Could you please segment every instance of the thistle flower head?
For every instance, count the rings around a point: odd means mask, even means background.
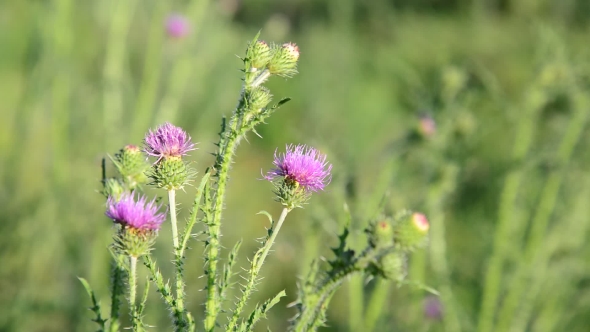
[[[191,142],[191,137],[181,128],[165,122],[164,124],[157,127],[155,131],[149,130],[145,137],[145,152],[151,156],[158,157],[158,162],[163,158],[179,158],[187,154],[187,152],[195,149],[194,146],[195,144]]]
[[[177,38],[181,38],[187,35],[189,31],[190,25],[188,21],[184,16],[177,14],[173,14],[168,17],[166,21],[166,31],[170,37]]]
[[[325,156],[315,149],[304,145],[288,145],[284,154],[279,154],[275,151],[274,162],[275,168],[269,171],[264,177],[275,185],[275,193],[279,202],[291,209],[295,207],[301,207],[310,197],[312,193],[323,190],[330,181],[332,165],[328,164]]]
[[[425,316],[429,319],[435,320],[439,320],[442,318],[443,312],[443,308],[442,304],[440,300],[437,296],[428,296],[424,301],[424,312]]]
[[[278,178],[282,179],[286,182],[302,187],[305,191],[312,192],[322,191],[331,179],[331,173],[332,165],[326,161],[326,156],[315,149],[304,145],[288,145],[284,154],[275,154],[273,163],[276,168],[268,172],[265,177],[268,180],[273,181]]]
[[[107,209],[105,213],[107,217],[111,218],[114,222],[119,224],[126,228],[130,228],[138,230],[153,231],[158,231],[161,225],[166,218],[165,214],[158,212],[160,206],[155,203],[155,200],[147,201],[146,197],[142,196],[136,201],[134,195],[126,193],[120,196],[118,200],[113,197],[109,197],[107,204]]]

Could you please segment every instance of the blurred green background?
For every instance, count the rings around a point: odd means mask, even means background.
[[[186,129],[200,145],[192,157],[200,173],[213,162],[211,155],[222,115],[231,113],[240,92],[240,60],[248,41],[261,29],[261,39],[277,42],[294,41],[301,47],[300,74],[289,80],[272,77],[268,85],[276,97],[294,98],[258,130],[264,139],[252,135],[239,147],[230,182],[222,232],[224,246],[230,248],[237,239],[244,239],[240,257],[244,267],[269,221],[257,211],[279,212],[268,183],[260,180],[262,170],[270,169],[274,150],[290,143],[306,143],[322,150],[334,165],[334,178],[327,191],[314,196],[307,207],[291,213],[262,272],[265,278],[251,304],[262,301],[285,288],[289,296],[273,309],[267,323],[273,331],[283,331],[294,310],[285,306],[296,298],[296,285],[314,257],[328,257],[346,220],[343,205],[347,202],[352,214],[352,241],[362,247],[365,225],[378,214],[380,206],[391,213],[406,208],[424,212],[431,221],[430,247],[414,254],[408,264],[408,278],[439,289],[442,297],[434,300],[420,290],[356,278],[347,281],[331,303],[327,331],[500,331],[587,331],[590,324],[590,247],[588,243],[590,185],[587,120],[590,109],[589,68],[590,3],[585,0],[230,0],[206,1],[107,0],[95,1],[53,0],[2,0],[0,6],[0,331],[93,331],[89,300],[76,276],[87,277],[108,311],[110,221],[104,215],[104,198],[100,195],[101,159],[128,144],[140,144],[147,129],[167,120]],[[193,242],[187,258],[188,302],[198,319],[203,314],[202,242]],[[170,330],[167,314],[154,291],[145,320],[157,331]],[[164,23],[171,13],[183,14],[191,23],[190,33],[181,39],[167,36]],[[172,276],[169,228],[163,228],[155,255],[166,276]],[[179,198],[185,218],[195,189],[190,187]],[[433,301],[443,309],[440,318],[424,312]],[[437,122],[434,134],[421,128],[427,116]]]

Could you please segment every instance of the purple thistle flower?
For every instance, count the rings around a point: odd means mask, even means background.
[[[166,214],[158,212],[160,206],[155,203],[155,199],[148,202],[145,196],[141,196],[136,202],[133,194],[127,194],[122,195],[118,201],[114,197],[109,197],[107,204],[107,210],[105,213],[106,216],[114,220],[114,222],[129,227],[136,229],[157,231],[166,218]]]
[[[323,190],[326,185],[331,181],[331,174],[332,165],[327,163],[326,156],[315,149],[304,145],[287,145],[285,154],[279,154],[275,151],[273,164],[277,167],[266,174],[265,179],[272,181],[278,178],[283,178],[288,181],[293,181],[309,192],[315,192]]]
[[[187,154],[188,151],[195,150],[194,146],[195,144],[191,142],[191,137],[181,128],[168,123],[165,123],[158,127],[155,131],[149,130],[144,139],[146,145],[145,152],[151,156],[158,157],[158,161],[165,157],[180,157]]]
[[[189,21],[184,16],[177,14],[173,14],[168,17],[166,21],[166,31],[170,37],[177,38],[181,38],[188,34],[190,26]]]
[[[424,313],[425,315],[428,319],[437,320],[441,319],[443,314],[443,309],[442,304],[439,298],[435,296],[428,296],[424,301]]]

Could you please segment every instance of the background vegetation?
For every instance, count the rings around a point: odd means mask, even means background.
[[[590,211],[589,136],[587,120],[590,111],[588,45],[590,5],[584,0],[294,0],[144,1],[4,0],[0,6],[0,331],[92,331],[88,297],[76,277],[85,276],[107,303],[111,223],[104,215],[104,198],[98,194],[101,158],[129,143],[140,144],[146,129],[167,120],[184,127],[200,145],[193,158],[200,173],[214,161],[209,154],[222,116],[234,108],[240,88],[239,59],[248,41],[261,28],[263,40],[297,42],[301,48],[300,74],[288,82],[275,78],[270,82],[278,97],[293,97],[259,132],[264,138],[251,137],[240,146],[228,190],[229,195],[222,229],[226,248],[242,238],[241,262],[251,255],[268,221],[255,213],[264,209],[277,213],[280,208],[259,172],[270,168],[274,149],[293,142],[313,145],[327,154],[334,165],[334,179],[327,192],[315,195],[307,208],[292,213],[263,272],[265,279],[255,303],[285,288],[289,297],[273,308],[268,326],[281,332],[294,311],[285,306],[296,297],[296,283],[315,256],[328,256],[345,221],[344,202],[351,208],[354,238],[362,240],[364,228],[382,205],[391,212],[405,207],[425,212],[432,224],[430,246],[408,262],[409,277],[441,290],[442,319],[425,317],[424,306],[427,295],[415,289],[352,278],[333,298],[327,331],[363,331],[373,324],[375,331],[586,331],[590,323],[590,247],[587,243]],[[187,260],[189,305],[195,313],[203,312],[202,244],[194,241]],[[191,33],[184,38],[169,38],[163,24],[170,13],[184,14],[191,22]],[[155,293],[146,321],[162,332],[170,326]],[[438,124],[435,135],[425,137],[418,132],[420,114],[430,114]],[[195,188],[179,197],[185,217]],[[160,265],[172,271],[171,255],[159,252]]]

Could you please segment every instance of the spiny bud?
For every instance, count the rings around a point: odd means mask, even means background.
[[[257,111],[267,106],[272,100],[272,96],[267,88],[259,86],[253,89],[246,93],[246,98],[249,105],[249,109],[253,111]]]
[[[162,159],[162,160],[154,165],[150,174],[150,178],[152,178],[155,186],[169,190],[178,190],[183,188],[193,176],[193,172],[180,157],[174,158],[170,157]]]
[[[140,148],[134,145],[127,145],[116,154],[113,161],[123,180],[128,189],[132,190],[136,188],[137,186],[147,182],[147,177],[145,173],[149,167],[145,157]]]
[[[156,240],[158,233],[157,231],[146,229],[138,229],[126,226],[119,226],[119,231],[114,237],[114,241],[113,246],[116,251],[127,256],[138,257],[148,254]]]
[[[373,223],[367,231],[369,235],[369,240],[372,247],[384,247],[392,245],[394,236],[394,230],[392,226],[392,222],[390,218],[384,218],[380,220]]]
[[[111,197],[115,200],[118,201],[121,197],[126,191],[124,187],[120,182],[118,179],[113,178],[109,178],[104,181],[102,194],[106,197]]]
[[[405,279],[407,271],[406,267],[407,261],[406,257],[403,253],[397,252],[392,252],[385,255],[380,258],[378,263],[378,267],[382,277],[389,280],[394,280],[398,282],[402,282]]]
[[[153,184],[159,187],[168,190],[173,190],[182,189],[194,175],[194,171],[181,159],[190,151],[195,149],[190,137],[184,130],[169,123],[162,124],[154,131],[150,130],[146,135],[144,140],[146,145],[145,150],[147,154],[159,158],[153,166],[149,175],[153,180]]]
[[[413,213],[406,211],[396,218],[394,226],[394,241],[397,248],[404,251],[411,251],[425,244],[427,238],[429,227],[428,221],[425,215],[421,213]]]
[[[297,45],[293,43],[286,43],[281,46],[273,48],[273,55],[268,65],[268,68],[271,74],[280,76],[285,77],[290,77],[294,76],[297,72],[297,62],[300,54],[299,49]]]
[[[247,56],[250,61],[252,71],[256,71],[258,69],[263,68],[268,64],[272,57],[271,50],[268,44],[265,41],[259,40],[250,45],[247,51]]]

